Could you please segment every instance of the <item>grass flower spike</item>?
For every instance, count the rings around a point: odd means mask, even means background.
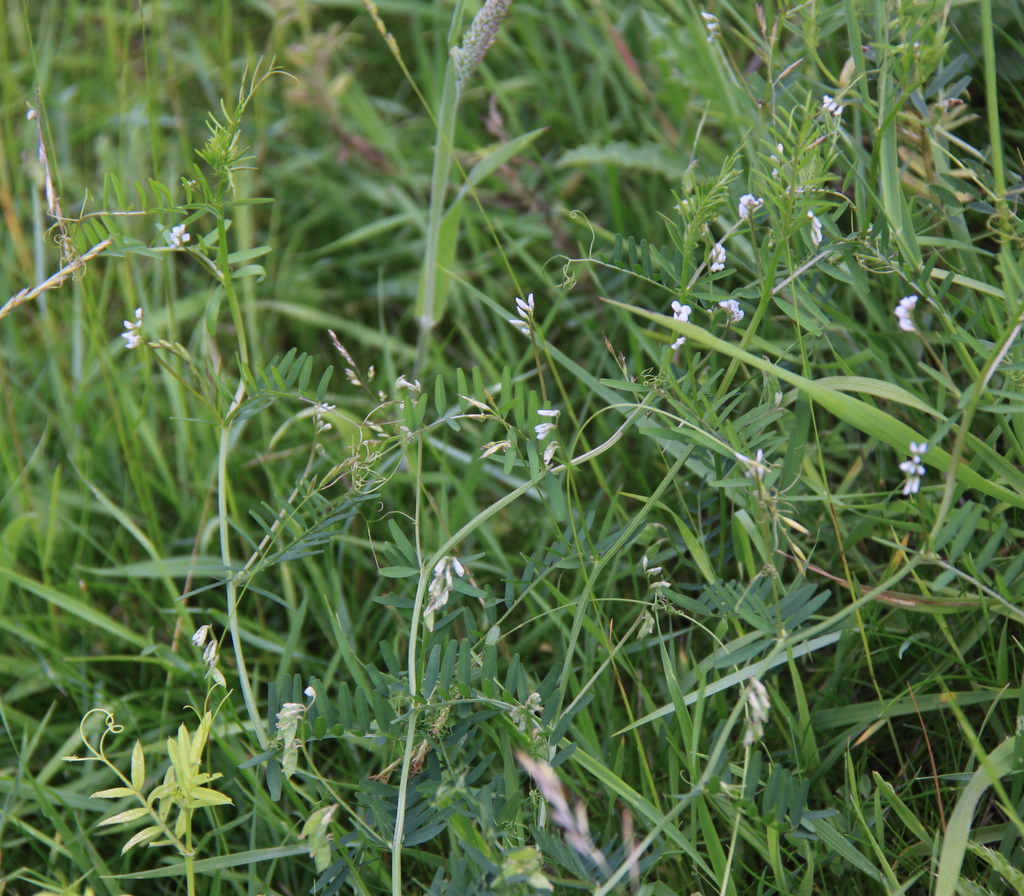
[[[473,20],[469,28],[463,36],[462,44],[452,50],[456,67],[456,90],[460,94],[469,77],[484,58],[488,50],[496,40],[499,28],[511,5],[511,0],[487,0]]]

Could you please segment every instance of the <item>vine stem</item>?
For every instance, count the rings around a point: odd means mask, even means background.
[[[408,793],[412,758],[415,748],[416,723],[420,708],[415,705],[418,688],[419,635],[429,581],[435,565],[478,527],[540,483],[549,471],[544,470],[539,478],[529,480],[482,511],[445,541],[421,567],[410,627],[408,654],[408,682],[410,705],[398,792],[394,833],[391,842],[392,896],[401,896],[402,867],[401,854],[404,839],[405,809]],[[556,474],[589,461],[613,447],[648,408],[643,402],[604,443],[563,464],[553,467],[549,472]]]
[[[218,519],[222,564],[227,572],[226,595],[228,622],[236,664],[236,672],[248,715],[261,749],[267,750],[268,740],[259,714],[245,662],[237,611],[238,601],[236,578],[231,573],[231,554],[229,537],[227,495],[228,490],[227,467],[227,457],[230,449],[232,426],[226,422],[221,427],[218,454]],[[228,416],[240,405],[245,395],[245,384],[242,380],[238,386]]]

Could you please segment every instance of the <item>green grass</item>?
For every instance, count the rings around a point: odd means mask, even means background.
[[[858,1],[757,11],[747,2],[714,4],[718,36],[689,2],[511,5],[484,60],[470,73],[452,55],[479,10],[474,4],[358,3],[43,3],[7,5],[0,19],[0,297],[20,296],[0,313],[0,722],[0,888],[13,894],[230,893],[486,894],[1010,894],[1023,888],[1024,375],[1019,136],[1024,40],[1011,5]],[[903,494],[913,443],[925,442],[919,491]],[[138,348],[117,336],[142,308]],[[905,331],[894,312],[908,295],[919,296]],[[764,200],[747,221],[738,216],[744,194]]]

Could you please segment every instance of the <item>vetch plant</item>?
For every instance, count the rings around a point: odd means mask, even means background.
[[[82,740],[92,757],[64,757],[67,762],[99,761],[120,779],[122,785],[91,793],[93,799],[132,799],[142,805],[118,813],[100,822],[100,827],[118,824],[135,824],[145,821],[150,823],[129,839],[121,849],[122,855],[140,844],[152,847],[171,846],[184,858],[187,894],[196,895],[194,818],[197,811],[233,804],[231,798],[208,786],[223,775],[201,771],[207,740],[216,714],[208,710],[201,716],[197,730],[191,733],[183,723],[176,736],[166,739],[166,751],[170,764],[161,783],[146,791],[146,758],[141,742],[137,740],[132,751],[129,775],[124,775],[106,755],[106,741],[109,735],[120,735],[124,727],[117,724],[112,713],[105,709],[93,709],[84,716],[79,729]],[[87,721],[94,713],[104,716],[105,726],[97,747],[93,747],[86,732]]]

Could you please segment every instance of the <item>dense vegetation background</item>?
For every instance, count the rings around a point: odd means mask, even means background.
[[[980,894],[1024,893],[1024,661],[1020,638],[1024,607],[1024,272],[1020,213],[1024,13],[1018,3],[851,0],[842,3],[538,2],[246,2],[10,2],[0,15],[0,299],[0,464],[0,890],[12,893],[331,893]]]

